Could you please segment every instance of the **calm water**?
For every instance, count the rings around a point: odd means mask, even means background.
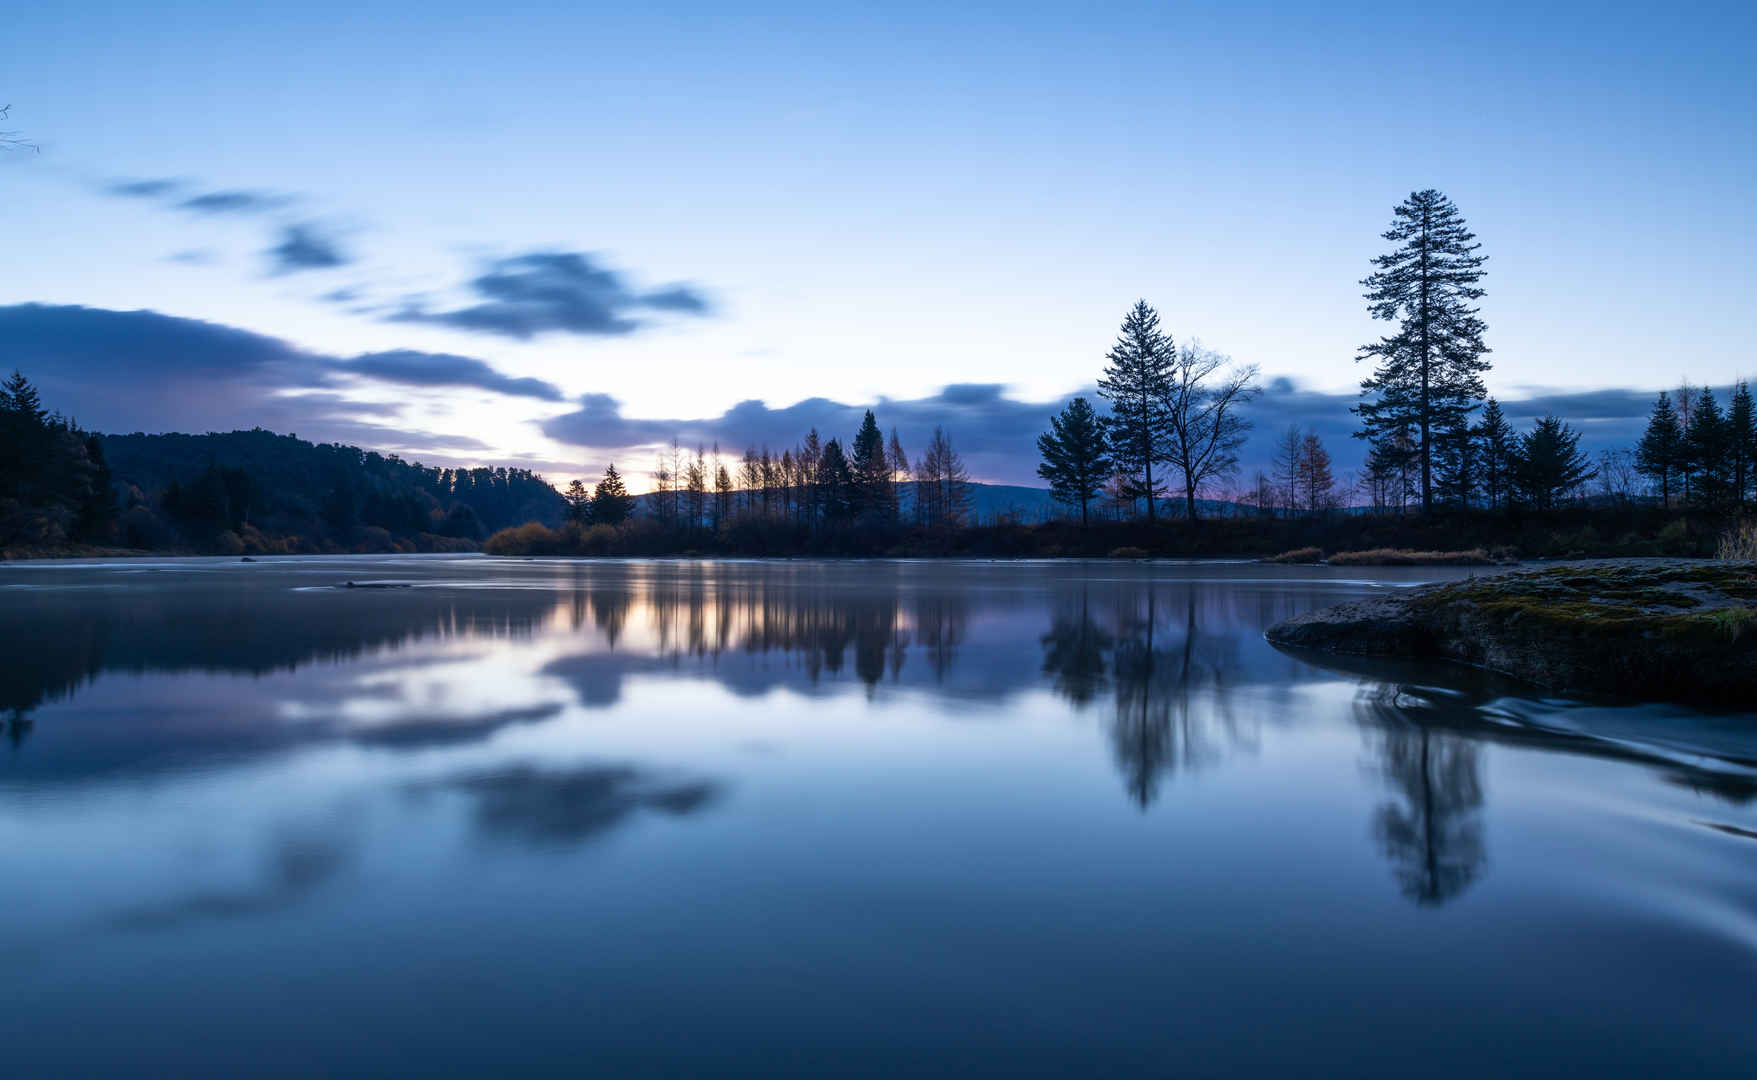
[[[1444,575],[1215,564],[587,562],[388,557],[267,561],[188,560],[0,567],[0,695],[10,744],[0,748],[0,1051],[13,1074],[104,1070],[640,1074],[1281,1075],[1739,1075],[1757,1073],[1757,717],[1547,700],[1468,670],[1288,656],[1262,641],[1265,626],[1304,609]]]

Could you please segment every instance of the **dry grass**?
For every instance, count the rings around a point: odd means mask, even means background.
[[[1719,559],[1727,561],[1757,561],[1757,522],[1744,521],[1721,535],[1719,540],[1717,554]]]
[[[1149,557],[1149,552],[1141,548],[1132,546],[1122,546],[1109,551],[1109,558],[1126,559],[1143,559]]]
[[[1332,565],[1377,566],[1479,565],[1493,565],[1495,561],[1481,548],[1452,552],[1381,548],[1362,551],[1334,553],[1327,560]]]
[[[1266,558],[1264,562],[1284,564],[1316,564],[1324,561],[1324,554],[1321,549],[1314,547],[1305,547],[1287,551],[1277,555]]]

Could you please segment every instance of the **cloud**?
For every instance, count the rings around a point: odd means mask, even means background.
[[[396,350],[361,355],[339,366],[337,370],[406,385],[473,387],[512,396],[519,396],[557,402],[565,400],[561,390],[553,384],[539,379],[504,375],[479,359],[451,354]]]
[[[257,214],[280,209],[294,201],[292,196],[257,191],[239,190],[223,190],[204,193],[183,200],[177,203],[178,208],[197,213],[210,215],[233,214]]]
[[[184,181],[168,178],[147,178],[114,182],[103,189],[105,193],[119,197],[130,198],[153,199],[165,197],[183,189]]]
[[[174,253],[167,257],[167,261],[183,265],[199,266],[211,264],[218,260],[215,254],[211,249],[189,249]]]
[[[146,310],[122,311],[74,306],[23,304],[0,307],[0,354],[39,385],[47,402],[90,429],[107,432],[228,430],[260,426],[321,441],[337,441],[384,449],[486,450],[486,445],[474,436],[420,431],[380,425],[376,419],[395,414],[399,406],[351,401],[340,392],[359,379],[410,386],[470,386],[496,393],[560,401],[559,391],[548,383],[504,375],[483,361],[460,356],[402,351],[342,358],[298,348],[280,339],[233,327]]]
[[[711,309],[706,299],[691,287],[679,284],[643,293],[630,288],[619,273],[596,265],[590,256],[579,253],[528,253],[495,261],[467,284],[483,302],[447,311],[429,311],[421,301],[410,301],[391,321],[432,324],[525,340],[544,333],[555,332],[591,336],[611,336],[632,333],[644,325],[640,312],[678,313],[703,316]]]
[[[743,400],[716,417],[693,419],[637,419],[622,416],[620,402],[606,394],[584,394],[577,410],[538,422],[544,434],[557,441],[601,451],[619,452],[625,458],[675,437],[686,445],[717,443],[736,454],[748,446],[768,446],[776,452],[796,444],[814,427],[824,441],[835,437],[847,444],[869,407],[886,433],[894,426],[907,452],[919,453],[937,425],[945,428],[975,478],[997,482],[1037,485],[1035,438],[1074,394],[1038,403],[1009,397],[1003,384],[951,384],[932,396],[905,400],[882,399],[869,405],[845,403],[822,397],[810,398],[776,409],[759,400]]]
[[[273,264],[273,273],[282,274],[312,269],[328,269],[343,265],[351,261],[340,249],[332,239],[323,235],[315,225],[310,222],[288,226],[283,229],[281,242],[267,251]]]

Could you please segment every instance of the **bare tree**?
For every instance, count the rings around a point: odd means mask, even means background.
[[[1170,431],[1167,462],[1182,477],[1187,521],[1196,521],[1198,496],[1202,490],[1231,476],[1237,470],[1237,453],[1251,425],[1241,414],[1241,408],[1261,392],[1256,383],[1258,371],[1254,364],[1231,368],[1227,357],[1194,343],[1178,348],[1171,373],[1171,385],[1166,407]]]
[[[0,151],[27,150],[34,153],[41,151],[35,143],[25,140],[17,130],[0,130]],[[0,105],[0,121],[8,119],[11,105]]]

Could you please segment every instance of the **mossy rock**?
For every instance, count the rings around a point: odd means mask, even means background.
[[[1278,644],[1363,654],[1448,659],[1499,671],[1552,691],[1741,705],[1757,702],[1757,564],[1707,564],[1666,560],[1626,560],[1563,565],[1430,586],[1303,615],[1271,627],[1267,637]]]

